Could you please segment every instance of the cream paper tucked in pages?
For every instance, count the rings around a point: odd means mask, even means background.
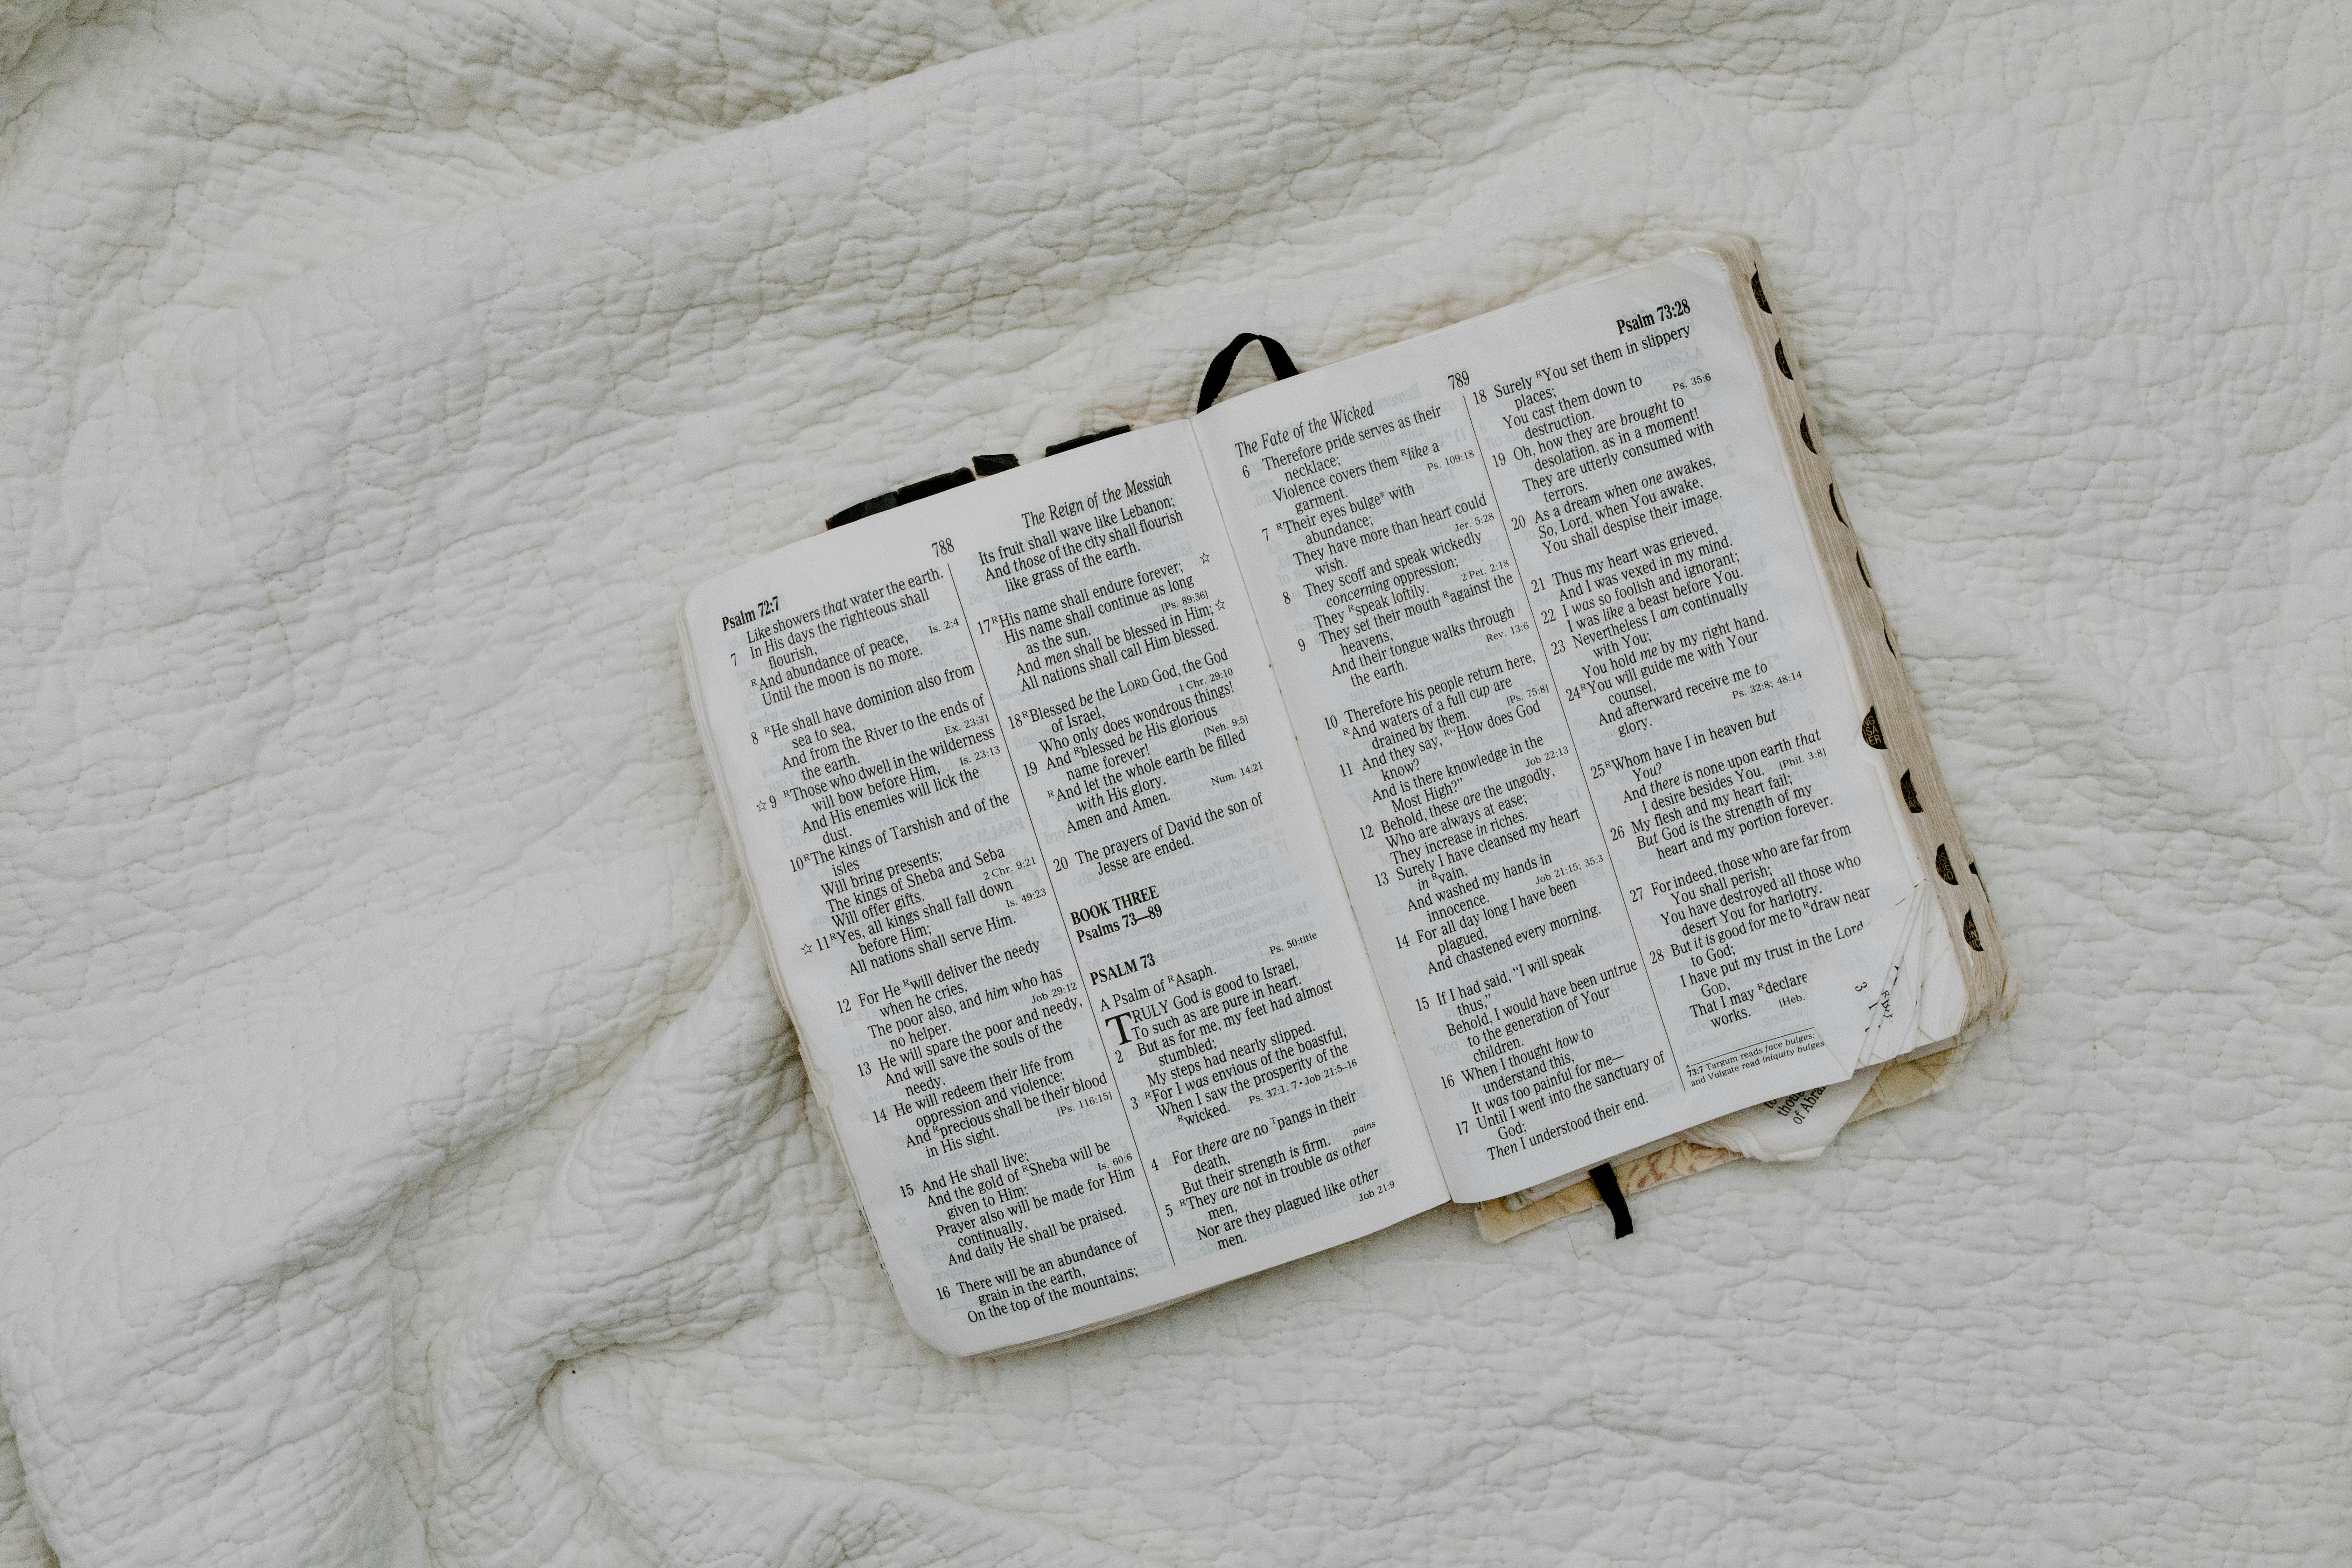
[[[1087,1328],[1356,1237],[1443,1201],[1444,1194],[1188,428],[1175,425],[1119,438],[894,510],[752,563],[696,590],[684,611],[699,711],[783,991],[900,1301],[923,1337],[958,1353],[999,1349]]]
[[[1872,999],[1823,986],[1824,962],[1906,902],[1913,882],[1861,734],[1854,684],[1730,290],[1748,286],[1710,252],[1696,251],[1517,306],[1233,399],[1193,422],[1454,1197],[1471,1202],[1522,1189],[1704,1121],[1851,1076],[1863,1054]],[[1890,935],[1869,956],[1881,974],[1894,959]]]

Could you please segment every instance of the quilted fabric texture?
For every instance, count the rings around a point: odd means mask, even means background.
[[[0,727],[0,1563],[131,1564],[1788,1563],[2263,1564],[2346,1561],[2352,1097],[2352,650],[2346,646],[2351,61],[2340,5],[1802,0],[1439,5],[677,0],[49,0],[0,20],[0,491],[6,723]],[[1454,1210],[1066,1346],[989,1363],[945,1361],[903,1328],[833,1158],[813,1134],[689,722],[670,618],[685,587],[857,498],[987,452],[1182,414],[1209,349],[1248,327],[1318,363],[1727,230],[1760,240],[1846,496],[2003,918],[2023,1000],[1937,1100],[1858,1128],[1811,1166],[1733,1166],[1649,1195],[1626,1242],[1585,1215],[1490,1249]]]

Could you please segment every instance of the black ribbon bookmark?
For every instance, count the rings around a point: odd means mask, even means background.
[[[974,455],[969,468],[960,468],[882,493],[845,508],[826,519],[824,528],[831,530],[956,487],[1018,468],[1019,458],[1010,452]],[[1123,426],[1091,433],[1047,447],[1047,456],[1129,431],[1130,426]]]
[[[1622,1238],[1633,1233],[1633,1226],[1627,1202],[1612,1166],[1606,1162],[1590,1170],[1589,1177],[1612,1215],[1614,1225],[1614,1238]]]
[[[1101,430],[1088,433],[1046,447],[1045,455],[1051,456],[1104,439],[1129,432],[1132,427],[1127,425],[1120,425]]]
[[[969,468],[960,468],[869,498],[827,517],[824,526],[828,531],[959,486],[1016,468],[1020,459],[1013,453],[975,455]],[[1202,384],[1196,407],[1204,412],[1223,390],[1241,352],[1252,342],[1262,344],[1276,379],[1286,379],[1298,374],[1294,361],[1279,342],[1260,333],[1241,332],[1213,359]],[[1130,431],[1131,426],[1121,425],[1088,433],[1046,447],[1045,456],[1052,456]]]
[[[1205,412],[1222,393],[1243,350],[1253,342],[1262,344],[1276,380],[1286,379],[1299,373],[1290,356],[1280,342],[1262,334],[1243,331],[1214,356],[1205,374],[1196,405],[1196,412]]]
[[[859,502],[830,516],[824,525],[827,531],[961,485],[1016,468],[1020,461],[1014,454],[983,454],[973,457],[970,468],[961,468],[886,492]]]
[[[958,468],[863,500],[827,518],[824,528],[830,530],[958,486],[973,482],[975,474],[969,468]]]

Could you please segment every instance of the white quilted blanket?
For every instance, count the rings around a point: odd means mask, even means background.
[[[2352,683],[2347,649],[2352,58],[2341,5],[1971,3],[1193,4],[1069,0],[26,0],[0,21],[0,510],[6,640],[0,657],[0,1563],[2317,1563],[2347,1552]],[[1733,1167],[1648,1196],[1627,1242],[1584,1217],[1491,1250],[1451,1211],[1103,1334],[996,1363],[946,1362],[904,1329],[831,1157],[814,1141],[689,722],[670,620],[683,587],[856,498],[987,452],[1181,413],[1212,345],[1262,327],[1317,363],[1719,231],[1754,234],[2008,932],[2023,1002],[1938,1100],[1859,1128],[1809,1168]]]

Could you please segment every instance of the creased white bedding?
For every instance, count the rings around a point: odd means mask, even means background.
[[[910,0],[50,1],[0,18],[0,493],[7,635],[0,752],[0,1563],[2308,1563],[2347,1562],[2352,967],[2352,534],[2347,518],[2352,52],[2341,5],[1916,4],[923,5]],[[1083,1341],[994,1363],[944,1361],[902,1325],[830,1153],[815,1141],[697,752],[670,626],[683,587],[861,496],[991,451],[1181,413],[1211,347],[1254,327],[1317,363],[1722,230],[1759,238],[1832,457],[2007,929],[2023,1000],[1938,1100],[1856,1129],[1809,1167],[1735,1166],[1647,1196],[1627,1242],[1585,1217],[1488,1249],[1456,1210]]]

